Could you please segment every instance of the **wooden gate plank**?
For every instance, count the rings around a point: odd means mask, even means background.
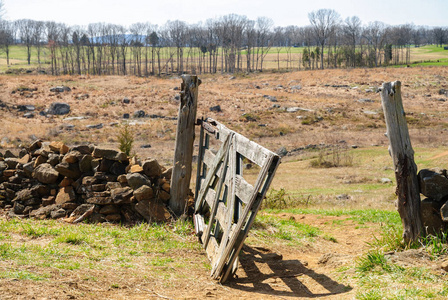
[[[223,158],[226,153],[228,143],[230,143],[230,139],[227,138],[225,142],[222,144],[215,157],[215,159],[209,170],[207,171],[207,175],[204,183],[199,192],[198,198],[195,207],[195,213],[198,213],[198,211],[202,204],[203,203],[205,194],[209,187],[210,183],[215,175],[215,173]]]

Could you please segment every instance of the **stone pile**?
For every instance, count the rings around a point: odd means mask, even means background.
[[[93,222],[113,222],[134,223],[139,221],[158,222],[168,221],[171,217],[167,205],[170,195],[170,187],[171,169],[164,168],[154,159],[148,159],[140,162],[136,157],[130,158],[124,153],[116,150],[84,145],[70,148],[62,142],[44,142],[37,140],[27,147],[22,148],[19,154],[15,156],[9,149],[0,154],[0,207],[8,210],[9,217],[32,217],[40,219],[51,218],[55,219],[62,218],[67,221],[76,223],[86,220]]]
[[[421,201],[421,212],[423,225],[426,229],[428,234],[437,234],[448,229],[448,177],[447,170],[443,169],[439,169],[422,169],[418,174],[420,193],[427,197]]]

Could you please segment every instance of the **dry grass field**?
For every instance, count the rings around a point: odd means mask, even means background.
[[[144,224],[133,229],[114,225],[64,225],[56,221],[8,220],[0,215],[0,299],[89,299],[98,298],[123,299],[201,299],[207,297],[225,299],[286,299],[315,297],[325,299],[413,299],[428,298],[443,299],[448,293],[445,273],[438,269],[441,258],[413,250],[405,255],[393,254],[398,246],[390,242],[387,247],[375,248],[376,243],[384,240],[390,227],[399,228],[399,218],[394,210],[395,177],[387,150],[388,143],[378,90],[384,81],[402,81],[403,100],[418,167],[446,167],[448,139],[448,95],[448,69],[444,67],[356,69],[202,76],[199,91],[198,117],[212,117],[276,153],[283,146],[288,152],[278,170],[267,199],[240,257],[241,264],[236,278],[226,285],[219,285],[208,278],[210,267],[200,246],[193,235],[191,224],[179,222],[155,228]],[[180,77],[159,78],[24,75],[19,76],[0,75],[0,153],[7,149],[14,151],[36,139],[63,141],[70,146],[84,143],[118,147],[118,132],[126,122],[131,125],[136,140],[132,152],[141,158],[154,157],[167,167],[172,164],[180,82]],[[48,108],[52,102],[65,102],[71,106],[70,114],[61,116],[43,116],[38,113]],[[311,166],[316,159],[334,159],[334,154],[347,161],[346,165],[334,168],[316,168]],[[382,251],[376,268],[370,269],[363,255],[372,250]],[[19,105],[34,105],[34,117],[26,119]],[[51,93],[49,88],[61,85],[70,86],[71,92]],[[132,117],[136,110],[144,110],[147,116],[140,118]],[[391,236],[399,240],[400,233],[395,231]],[[218,112],[209,109],[218,105],[222,109]],[[393,258],[383,263],[384,254]],[[102,128],[87,128],[102,123]],[[122,119],[125,113],[131,114],[129,119]],[[383,184],[382,178],[393,180]],[[249,176],[257,171],[248,169]],[[367,256],[371,262],[377,256]]]

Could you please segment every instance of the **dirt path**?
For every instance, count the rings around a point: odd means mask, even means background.
[[[240,262],[240,267],[237,273],[238,277],[230,283],[230,287],[239,290],[256,294],[256,298],[303,298],[338,299],[353,298],[354,292],[351,287],[338,280],[337,268],[352,265],[356,258],[367,249],[367,242],[373,238],[373,234],[377,231],[378,226],[370,226],[362,229],[355,223],[345,217],[281,214],[280,217],[289,219],[293,218],[298,222],[311,225],[320,229],[331,239],[316,238],[312,243],[306,244],[299,248],[285,247],[278,247],[274,245],[269,249],[261,247],[244,247]]]

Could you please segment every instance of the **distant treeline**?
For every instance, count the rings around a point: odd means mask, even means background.
[[[163,73],[191,73],[244,72],[263,71],[266,67],[266,56],[272,56],[279,64],[271,64],[268,68],[289,69],[371,67],[392,64],[410,64],[410,47],[428,44],[442,45],[447,42],[448,28],[417,26],[410,24],[390,26],[378,21],[365,24],[356,16],[342,20],[336,10],[322,9],[308,14],[310,25],[302,27],[295,26],[275,27],[271,19],[264,17],[251,20],[245,16],[232,14],[191,25],[179,20],[169,21],[163,26],[154,25],[149,23],[137,23],[128,27],[114,24],[96,23],[85,26],[68,26],[61,23],[37,21],[28,19],[0,22],[0,46],[6,57],[8,66],[10,62],[11,49],[16,45],[21,45],[26,49],[28,65],[35,61],[54,75],[65,74],[123,75],[132,74],[139,76],[159,75]],[[297,47],[303,47],[298,54]],[[280,61],[287,63],[280,66]]]

